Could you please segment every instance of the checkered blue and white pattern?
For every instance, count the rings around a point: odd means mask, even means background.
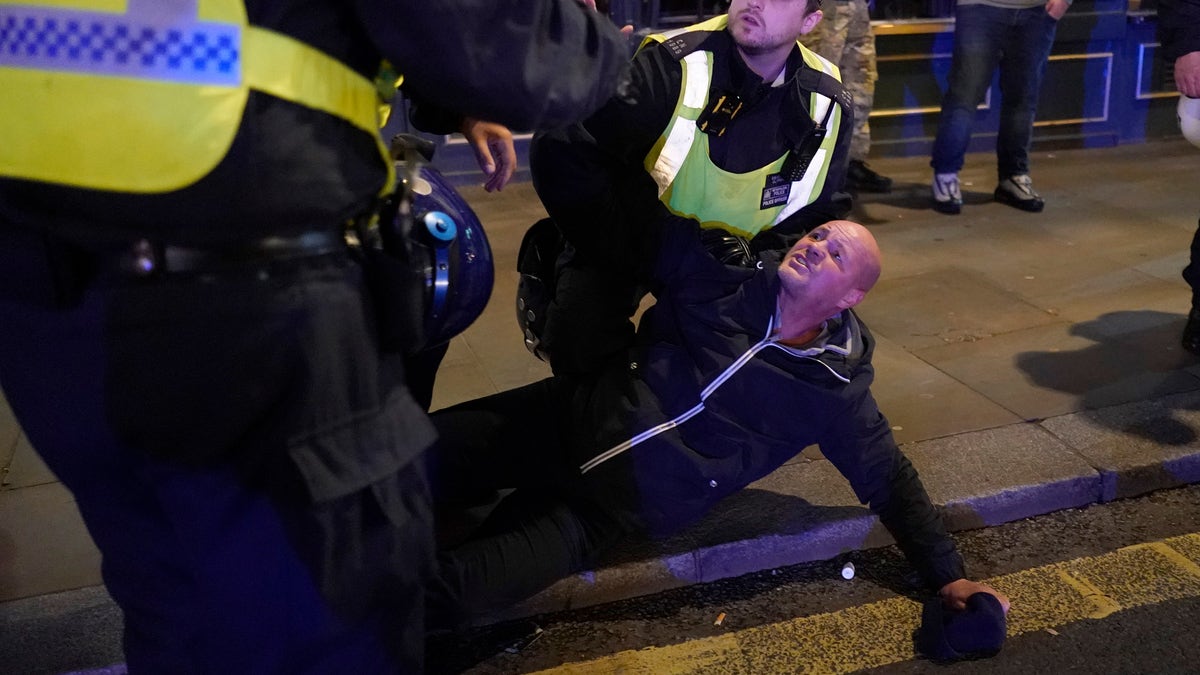
[[[199,84],[239,84],[241,76],[241,31],[238,25],[198,21],[180,22],[147,21],[133,16],[46,8],[0,6],[0,66],[108,75]]]

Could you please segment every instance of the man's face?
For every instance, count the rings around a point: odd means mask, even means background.
[[[794,44],[799,36],[813,30],[820,18],[820,12],[807,13],[807,0],[732,0],[728,12],[730,32],[736,44],[748,54],[767,52]]]
[[[861,225],[847,221],[832,221],[814,229],[792,247],[785,256],[778,271],[783,292],[789,301],[800,302],[828,309],[831,314],[857,303],[878,277],[880,264],[880,253],[873,236]]]

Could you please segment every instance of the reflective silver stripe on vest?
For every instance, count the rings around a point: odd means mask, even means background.
[[[241,27],[235,24],[199,21],[197,17],[197,0],[129,0],[126,14],[118,14],[60,8],[0,5],[0,67],[24,68],[51,71],[114,76],[160,81],[237,86],[241,80]]]
[[[815,154],[808,169],[799,181],[793,182],[788,201],[772,221],[776,225],[812,201],[807,198],[816,187],[816,183],[821,167],[825,166],[828,152],[824,149],[820,149]],[[834,104],[831,98],[818,93],[813,95],[814,103],[811,117],[815,120],[824,120],[830,105]],[[817,59],[823,72],[840,80],[835,72],[835,66],[825,58],[821,57]],[[835,111],[838,120],[840,123],[840,113]]]
[[[787,202],[774,219],[772,224],[778,224],[791,215],[811,202],[809,197],[816,188],[816,183],[821,173],[821,167],[825,166],[828,151],[820,148],[815,154],[808,168],[799,181],[793,182]],[[813,119],[818,120],[823,119],[833,101],[824,95],[816,94],[815,98]]]
[[[690,119],[681,115],[677,115],[667,139],[650,173],[657,185],[658,197],[662,195],[674,180],[682,166],[694,141],[697,130],[695,119]],[[705,105],[709,94],[711,53],[697,50],[683,58],[685,75],[682,105],[686,107],[699,110]]]

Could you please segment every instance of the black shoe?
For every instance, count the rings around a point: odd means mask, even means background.
[[[865,162],[858,160],[850,160],[846,176],[846,186],[849,190],[874,193],[887,193],[891,191],[893,179],[882,176],[867,166]]]
[[[1028,175],[1015,175],[1000,182],[994,193],[994,200],[1028,212],[1041,212],[1044,207],[1044,202],[1040,196],[1032,187],[1032,181]]]
[[[1182,334],[1182,338],[1181,342],[1184,349],[1193,354],[1200,356],[1200,309],[1192,309],[1189,314],[1188,319]]]

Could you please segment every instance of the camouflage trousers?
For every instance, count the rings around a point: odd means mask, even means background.
[[[869,114],[872,108],[876,81],[878,77],[874,36],[871,27],[867,0],[824,0],[822,7],[823,17],[816,29],[800,38],[802,44],[839,66],[843,83],[854,98],[854,124],[850,153],[850,159],[865,160],[870,150]]]

